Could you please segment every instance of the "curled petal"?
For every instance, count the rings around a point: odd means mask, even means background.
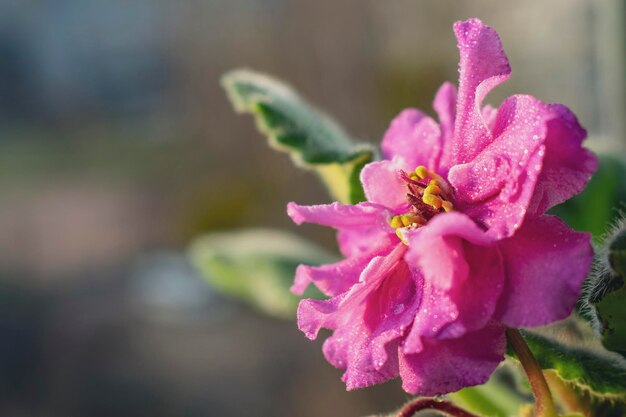
[[[383,138],[381,145],[382,151],[385,158],[390,160],[396,158],[401,159],[408,169],[413,169],[420,165],[436,168],[441,150],[441,133],[438,125],[434,120],[416,109],[406,109],[393,119]]]
[[[316,287],[325,294],[329,296],[335,296],[347,291],[358,282],[361,273],[369,263],[374,255],[372,254],[366,254],[345,259],[336,263],[323,265],[317,267],[304,265],[299,265],[296,271],[294,284],[291,288],[291,291],[298,295],[302,295],[309,283],[314,283]]]
[[[437,113],[439,119],[441,134],[442,151],[438,166],[432,166],[430,167],[441,175],[446,176],[451,163],[453,149],[454,127],[456,116],[456,105],[457,95],[455,86],[449,82],[445,82],[439,89],[436,94],[433,104],[434,109]]]
[[[399,355],[399,371],[405,391],[417,395],[432,396],[452,392],[468,386],[478,385],[486,382],[494,370],[503,359],[506,343],[503,326],[491,324],[479,330],[466,334],[459,338],[440,340],[426,340],[422,351],[415,354],[407,354],[400,350]]]
[[[453,212],[436,216],[428,225],[409,234],[409,251],[406,256],[407,262],[418,267],[424,278],[422,302],[404,346],[405,353],[415,353],[421,351],[423,338],[456,338],[468,332],[483,328],[492,318],[503,287],[504,271],[501,256],[493,240],[468,217],[460,213]]]
[[[543,167],[538,179],[532,199],[529,205],[529,215],[539,216],[550,208],[581,192],[597,168],[597,158],[589,151],[581,146],[587,135],[585,129],[581,126],[573,113],[565,106],[558,104],[551,104],[547,106],[550,114],[547,118],[547,131],[545,143],[545,156],[543,162]]]
[[[345,205],[338,203],[325,204],[321,205],[303,206],[298,205],[291,201],[287,206],[287,213],[295,223],[299,225],[305,222],[313,223],[338,228],[356,229],[366,227],[378,226],[383,230],[390,228],[386,222],[387,214],[387,210],[383,207],[379,205],[367,202],[361,203],[354,205]]]
[[[324,353],[328,361],[335,366],[346,370],[343,379],[346,383],[348,389],[358,388],[381,382],[398,376],[397,361],[397,350],[401,338],[415,315],[419,302],[416,283],[418,278],[401,258],[406,250],[404,244],[400,244],[388,255],[374,258],[363,272],[360,281],[347,292],[326,301],[310,300],[302,300],[298,310],[298,323],[301,330],[310,338],[315,338],[320,328],[324,327],[335,331],[324,345]]]
[[[452,167],[447,178],[454,188],[457,205],[467,214],[488,228],[488,233],[497,238],[505,238],[512,235],[522,224],[539,176],[545,151],[546,126],[545,119],[550,113],[545,104],[530,96],[518,95],[505,100],[498,111],[493,131],[495,140],[470,162]]]
[[[483,107],[482,114],[484,120],[490,131],[492,131],[495,127],[495,123],[498,110],[498,109],[493,107],[489,105],[487,105]]]
[[[512,327],[541,326],[565,318],[572,312],[579,294],[581,286],[589,270],[593,257],[589,234],[575,232],[555,216],[544,215],[537,218],[526,220],[523,227],[511,238],[501,241],[499,245],[504,258],[507,272],[507,281],[498,310],[497,316],[506,325]]]
[[[339,369],[346,369],[341,379],[346,385],[348,391],[378,384],[399,377],[397,351],[400,341],[396,339],[390,342],[384,348],[386,352],[385,356],[387,359],[378,366],[374,365],[377,363],[366,343],[356,333],[360,331],[359,327],[345,327],[338,330],[323,343],[323,353],[328,362]]]
[[[460,53],[459,74],[459,87],[455,126],[455,138],[453,154],[453,164],[469,162],[486,146],[492,141],[492,136],[482,116],[481,106],[484,98],[492,89],[509,78],[511,70],[498,35],[493,29],[485,25],[479,19],[471,19],[466,21],[454,23],[454,28]]]
[[[337,239],[341,253],[346,257],[352,257],[375,253],[398,243],[398,238],[388,226],[383,229],[376,225],[368,227],[364,227],[355,229],[340,229],[337,234]]]
[[[444,142],[451,140],[454,132],[454,126],[456,115],[456,101],[457,95],[455,86],[448,82],[444,82],[437,92],[433,103],[433,107],[437,113],[439,119],[442,135],[444,139]]]
[[[395,211],[407,205],[406,196],[406,184],[400,177],[400,170],[413,170],[415,166],[409,167],[398,159],[391,161],[387,160],[374,162],[367,164],[361,172],[361,180],[368,201],[382,205],[390,209]]]

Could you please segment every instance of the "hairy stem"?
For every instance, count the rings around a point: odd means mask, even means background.
[[[452,417],[478,417],[478,416],[460,408],[454,404],[448,401],[440,401],[430,398],[421,398],[410,402],[403,406],[403,407],[399,412],[396,417],[411,417],[416,413],[423,410],[435,410]]]
[[[517,356],[529,380],[535,399],[535,417],[557,417],[557,414],[551,393],[543,373],[536,359],[530,350],[519,330],[510,328],[506,328],[506,337]]]

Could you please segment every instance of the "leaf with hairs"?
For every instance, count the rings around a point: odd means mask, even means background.
[[[359,176],[362,167],[375,158],[374,148],[369,145],[355,143],[336,122],[310,105],[290,87],[280,81],[260,73],[241,69],[228,72],[222,78],[222,84],[236,111],[253,114],[259,131],[266,136],[271,147],[289,154],[296,166],[315,171],[320,177],[334,199],[346,204],[359,202],[365,199]]]
[[[596,397],[623,401],[626,397],[626,362],[621,356],[603,349],[597,340],[590,339],[589,335],[580,337],[578,341],[573,338],[564,337],[564,333],[548,334],[547,330],[540,333],[536,331],[520,330],[532,352],[536,357],[543,370],[553,369],[561,379]],[[515,357],[514,352],[508,351],[509,356]]]

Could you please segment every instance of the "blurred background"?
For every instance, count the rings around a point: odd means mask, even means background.
[[[221,73],[244,66],[283,78],[343,124],[353,136],[377,144],[391,117],[409,105],[431,112],[432,97],[442,81],[456,81],[458,55],[451,27],[453,21],[476,16],[499,31],[513,68],[513,77],[486,100],[494,105],[513,93],[528,93],[548,102],[563,102],[572,108],[591,135],[588,145],[599,152],[625,153],[626,7],[622,0],[553,0],[549,2],[428,0],[335,0],[331,1],[281,0],[55,0],[0,0],[0,416],[267,416],[271,417],[358,416],[392,410],[407,398],[396,382],[364,391],[345,393],[339,372],[323,361],[319,342],[309,343],[291,321],[268,317],[216,292],[188,263],[184,252],[193,238],[205,233],[256,227],[272,227],[295,232],[335,251],[332,231],[292,224],[285,214],[286,202],[313,203],[329,200],[313,174],[295,170],[287,157],[270,151],[249,117],[236,116],[218,83]]]

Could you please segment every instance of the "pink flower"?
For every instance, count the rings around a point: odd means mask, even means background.
[[[367,164],[360,175],[368,201],[350,206],[337,203],[311,206],[288,205],[288,213],[295,223],[312,222],[338,229],[338,242],[345,259],[334,264],[315,267],[301,265],[297,270],[293,291],[300,294],[311,281],[331,299],[301,301],[298,311],[298,327],[312,340],[322,327],[334,331],[323,345],[324,355],[333,366],[346,370],[342,378],[350,390],[401,377],[406,392],[423,395],[442,394],[485,382],[502,359],[505,348],[504,327],[528,327],[544,325],[567,317],[571,313],[593,257],[589,234],[574,232],[558,218],[544,214],[546,210],[580,192],[598,165],[594,156],[580,145],[587,134],[569,109],[560,104],[546,104],[531,96],[518,95],[507,98],[497,110],[481,103],[491,89],[508,79],[511,69],[496,32],[476,19],[454,24],[460,55],[458,94],[453,85],[446,83],[438,91],[433,104],[440,124],[416,109],[406,109],[393,120],[381,143],[384,160]]]

